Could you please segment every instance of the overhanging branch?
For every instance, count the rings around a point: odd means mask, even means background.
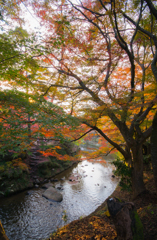
[[[86,135],[90,132],[94,130],[92,129],[91,129],[85,133],[78,138],[71,141],[69,142],[73,142],[76,141],[80,139]]]

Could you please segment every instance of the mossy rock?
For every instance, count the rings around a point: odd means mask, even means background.
[[[12,178],[6,178],[1,180],[0,183],[0,191],[2,195],[7,196],[8,196],[14,193],[19,192],[23,190],[33,186],[33,185],[30,180],[30,176],[28,172],[27,171],[23,171],[17,179],[17,175],[14,179],[13,175]]]
[[[143,226],[139,216],[137,212],[135,210],[133,211],[132,211],[130,215],[131,215],[132,222],[132,226],[131,226],[133,234],[133,240],[143,240],[144,238],[143,230]]]
[[[117,234],[117,239],[122,240],[128,239],[137,240],[143,240],[144,238],[143,230],[143,226],[139,216],[135,208],[135,205],[131,202],[126,203],[128,202],[121,203],[118,198],[108,198],[107,200],[107,204],[109,212],[114,223]]]
[[[53,162],[52,163],[50,159],[49,161],[39,163],[38,166],[38,175],[42,177],[48,178],[52,176],[53,172],[53,169],[59,167],[57,163]]]

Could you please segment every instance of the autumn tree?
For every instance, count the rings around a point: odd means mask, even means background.
[[[48,96],[43,96],[43,91],[46,91],[47,87],[47,80],[50,73],[47,70],[45,54],[45,49],[42,43],[39,44],[39,39],[33,34],[28,33],[28,31],[22,27],[23,20],[20,13],[22,2],[8,1],[0,2],[1,11],[0,28],[1,26],[0,43],[0,156],[8,156],[9,153],[14,158],[18,157],[20,153],[25,153],[29,154],[32,146],[34,144],[38,141],[40,142],[40,151],[43,155],[47,156],[51,155],[63,160],[69,158],[69,156],[61,156],[57,151],[60,147],[60,143],[66,142],[68,138],[66,134],[68,129],[72,131],[74,126],[78,125],[78,121],[71,116],[66,115],[63,110],[52,103],[53,98],[48,99]]]
[[[59,107],[46,100],[41,96],[40,98],[36,98],[36,96],[16,91],[11,90],[7,90],[0,93],[0,138],[1,136],[0,145],[0,155],[3,156],[11,154],[12,158],[17,158],[21,154],[29,154],[32,146],[39,144],[39,151],[45,156],[53,156],[63,160],[66,160],[70,157],[66,156],[61,156],[57,151],[65,141],[68,141],[68,138],[65,133],[67,128],[70,131],[79,124],[72,116],[69,116]],[[29,123],[30,129],[27,128]]]
[[[43,95],[48,94],[64,107],[69,109],[70,114],[77,115],[82,122],[91,130],[96,130],[109,144],[120,152],[132,170],[132,185],[134,197],[144,191],[145,187],[143,181],[143,163],[142,146],[146,139],[150,137],[152,129],[152,120],[156,105],[156,88],[157,72],[156,65],[157,59],[156,16],[156,5],[155,1],[113,1],[82,1],[76,2],[68,0],[69,1],[50,1],[32,2],[35,12],[45,26],[47,31],[44,40],[46,49],[46,53],[43,57],[44,63],[51,67],[50,76],[50,80],[47,84],[47,89],[41,89]]]

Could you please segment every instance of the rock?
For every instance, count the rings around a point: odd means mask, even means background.
[[[59,180],[63,181],[65,180],[65,177],[64,177]]]
[[[27,190],[26,195],[30,195],[33,194],[34,191],[32,190],[29,191],[28,192]]]
[[[37,184],[36,183],[34,187],[37,188],[40,186]]]
[[[108,209],[115,226],[117,234],[117,240],[129,240],[138,239],[142,240],[144,239],[143,232],[143,227],[140,219],[136,211],[134,204],[130,202],[126,203],[122,203],[116,198],[109,198],[107,201],[107,203]]]
[[[60,186],[59,186],[57,187],[56,188],[56,189],[61,190],[62,190],[64,189]]]
[[[39,184],[40,182],[38,178],[37,180],[36,178],[35,183]]]
[[[43,185],[42,188],[44,189],[48,189],[49,187],[53,187],[53,184],[51,183],[47,183]]]
[[[49,181],[53,182],[57,182],[59,180],[57,179],[52,179]]]
[[[62,184],[58,184],[54,187],[59,190],[63,190],[63,185]]]
[[[44,197],[50,200],[57,201],[55,202],[60,202],[64,199],[63,198],[62,194],[57,191],[58,190],[52,187],[50,187],[41,195]]]

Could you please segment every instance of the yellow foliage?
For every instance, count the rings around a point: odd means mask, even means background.
[[[110,217],[110,214],[108,210],[104,213],[107,217]]]

